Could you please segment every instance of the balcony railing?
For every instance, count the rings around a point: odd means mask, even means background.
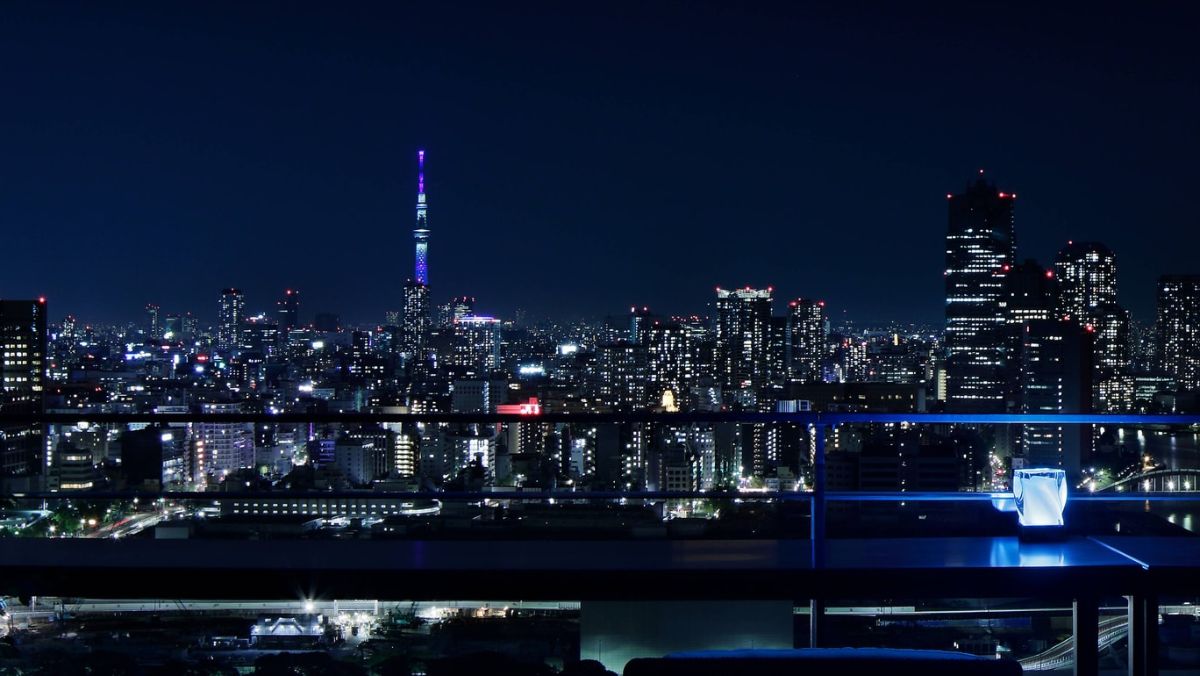
[[[103,575],[110,597],[133,591],[166,592],[172,587],[147,585],[146,571],[187,574],[191,592],[172,596],[258,597],[307,584],[307,593],[351,596],[370,590],[405,598],[444,598],[454,594],[484,596],[501,571],[509,590],[524,599],[605,598],[611,585],[626,590],[627,598],[665,599],[786,598],[810,600],[809,641],[814,647],[825,642],[827,601],[850,598],[1042,597],[1071,599],[1074,624],[1072,639],[1025,660],[1027,669],[1053,669],[1073,662],[1077,673],[1097,673],[1096,652],[1074,650],[1075,645],[1111,646],[1117,639],[1127,642],[1129,674],[1156,673],[1158,600],[1165,595],[1200,593],[1200,538],[1133,536],[1073,525],[1074,518],[1133,507],[1144,511],[1181,504],[1200,506],[1200,493],[1189,490],[1134,490],[1108,493],[1071,490],[1067,520],[1071,536],[1060,542],[1029,543],[1016,540],[1015,520],[1002,532],[959,533],[954,537],[849,537],[829,533],[830,508],[915,505],[987,510],[1013,499],[1011,491],[829,491],[826,447],[830,429],[843,425],[1088,425],[1146,427],[1200,425],[1200,415],[1050,415],[877,413],[704,413],[543,414],[539,415],[323,413],[48,414],[33,416],[0,414],[0,425],[251,423],[359,425],[381,423],[469,424],[558,423],[584,426],[608,424],[786,424],[806,427],[811,435],[811,484],[801,491],[630,491],[485,489],[481,491],[216,491],[24,492],[2,497],[19,504],[69,500],[150,502],[162,505],[218,506],[228,515],[230,503],[366,499],[465,506],[462,514],[481,514],[493,505],[602,505],[694,503],[795,506],[761,535],[755,532],[699,537],[683,532],[570,542],[493,533],[477,539],[414,536],[370,542],[343,539],[326,542],[129,540],[116,543],[54,539],[44,542],[7,540],[0,593],[86,594],[88,575]],[[1100,618],[1101,598],[1128,597],[1124,619]],[[1200,467],[1175,469],[1181,477]],[[595,584],[580,585],[581,574]]]

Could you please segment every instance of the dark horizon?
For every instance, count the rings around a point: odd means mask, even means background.
[[[447,7],[256,5],[93,7],[9,6],[0,33],[9,101],[0,120],[11,132],[0,143],[0,220],[11,255],[0,270],[0,298],[48,296],[53,321],[69,313],[89,322],[136,320],[147,303],[211,320],[221,287],[242,287],[250,311],[271,310],[285,287],[302,290],[301,317],[329,310],[351,323],[375,322],[400,305],[402,283],[412,274],[417,148],[428,151],[431,292],[435,303],[456,295],[474,295],[480,311],[501,316],[599,317],[642,304],[665,315],[703,312],[715,286],[773,285],[779,302],[799,296],[824,298],[835,320],[942,322],[946,193],[959,192],[982,166],[1000,189],[1016,193],[1017,258],[1049,263],[1068,239],[1103,241],[1117,254],[1120,299],[1142,323],[1153,317],[1154,281],[1161,274],[1194,272],[1200,233],[1189,188],[1197,181],[1200,97],[1188,7],[1014,8],[995,3],[951,4],[915,16],[900,7],[823,3],[779,12],[701,5],[500,8],[483,3]]]

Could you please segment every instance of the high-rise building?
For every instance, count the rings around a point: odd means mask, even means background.
[[[1129,312],[1116,304],[1105,304],[1092,309],[1091,316],[1087,318],[1087,325],[1093,328],[1093,359],[1094,381],[1093,385],[1094,407],[1099,412],[1119,413],[1132,410],[1134,402],[1134,383],[1132,371],[1131,340],[1131,320]]]
[[[999,191],[982,177],[982,170],[980,177],[961,194],[947,196],[949,221],[946,242],[945,291],[946,295],[947,403],[952,412],[1003,412],[1009,380],[1005,371],[1008,358],[1006,346],[1005,276],[1014,263],[1015,239],[1013,220],[1014,194]]]
[[[45,383],[47,339],[46,304],[44,299],[33,300],[0,300],[0,412],[35,415],[42,412]],[[0,427],[0,476],[41,474],[44,467],[53,463],[49,453],[43,458],[43,431],[40,424],[6,424]]]
[[[764,386],[768,381],[770,376],[770,350],[769,339],[771,331],[772,288],[761,289],[745,288],[732,290],[717,288],[717,324],[715,354],[718,380],[724,387],[736,389]]]
[[[823,378],[823,368],[828,338],[828,323],[826,317],[824,302],[801,298],[789,302],[786,354],[788,379],[806,383],[821,382]]]
[[[429,331],[430,305],[428,287],[424,284],[411,280],[404,286],[404,302],[401,320],[402,320],[399,344],[400,352],[412,363],[423,361],[426,339]]]
[[[647,326],[653,323],[655,319],[654,316],[646,306],[631,306],[630,313],[630,319],[628,340],[633,343],[644,343],[645,339],[644,332]]]
[[[1106,245],[1096,242],[1071,242],[1058,252],[1054,267],[1058,285],[1058,299],[1056,310],[1059,317],[1071,317],[1084,326],[1094,317],[1099,308],[1117,304],[1116,266],[1115,255]]]
[[[1054,271],[1044,268],[1035,260],[1028,259],[1005,270],[1005,296],[1002,302],[1006,319],[1006,347],[1009,365],[1009,389],[1006,395],[1009,410],[1020,411],[1021,366],[1019,357],[1025,338],[1025,325],[1031,321],[1048,321],[1055,317],[1056,287]]]
[[[1036,260],[1028,259],[1005,270],[1005,292],[1003,301],[1007,323],[1018,328],[1025,322],[1033,320],[1047,320],[1055,317],[1056,285],[1054,271],[1043,268]]]
[[[1092,330],[1081,327],[1076,321],[1052,320],[1031,320],[1025,324],[1021,356],[1020,411],[1027,414],[1084,414],[1092,412]],[[1090,447],[1091,427],[1084,425],[1047,424],[1027,424],[1022,426],[1020,441],[1026,464],[1037,467],[1062,467],[1073,477],[1077,477]]]
[[[277,320],[279,329],[285,338],[288,332],[299,326],[299,312],[300,296],[299,291],[292,289],[286,289],[285,293],[277,303]]]
[[[452,361],[456,366],[472,369],[477,373],[482,374],[499,369],[501,362],[500,320],[493,317],[481,316],[465,316],[456,321],[454,327],[455,343]]]
[[[474,315],[475,298],[470,296],[457,296],[448,301],[439,308],[439,325],[445,328],[452,328],[456,320],[466,316]]]
[[[159,340],[163,337],[162,325],[160,319],[160,307],[155,304],[148,304],[146,307],[147,321],[147,337],[151,340]]]
[[[1129,348],[1130,334],[1130,314],[1117,303],[1116,256],[1106,245],[1096,242],[1072,242],[1058,252],[1055,265],[1058,287],[1056,314],[1061,318],[1069,318],[1093,329],[1093,391],[1095,409],[1105,412],[1129,411],[1133,403],[1133,380],[1130,372],[1131,360]]]
[[[192,475],[198,483],[208,475],[220,481],[227,473],[254,466],[254,425],[250,423],[202,422],[195,425]],[[241,413],[241,405],[236,403],[204,403],[201,410],[206,414]]]
[[[236,288],[227,288],[222,291],[219,305],[217,335],[217,350],[228,351],[235,349],[238,345],[240,327],[244,318],[245,308],[245,301],[243,292]]]
[[[1160,278],[1158,285],[1157,320],[1158,346],[1158,359],[1163,372],[1174,379],[1177,387],[1186,390],[1200,389],[1200,275],[1168,275]]]
[[[415,241],[415,253],[414,280],[417,284],[428,285],[428,252],[429,232],[427,217],[427,207],[424,178],[424,170],[425,150],[418,150],[418,190],[416,210],[416,226],[413,232]]]
[[[648,393],[652,402],[656,397],[660,401],[665,392],[669,390],[675,399],[679,400],[694,381],[696,362],[696,348],[691,331],[678,323],[658,320],[642,329],[647,355],[647,374],[652,392]]]

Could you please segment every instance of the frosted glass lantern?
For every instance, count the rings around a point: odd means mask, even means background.
[[[1025,527],[1064,527],[1063,514],[1067,500],[1067,485],[1065,471],[1061,469],[1041,468],[1015,469],[1013,479],[1013,490],[1020,526]]]

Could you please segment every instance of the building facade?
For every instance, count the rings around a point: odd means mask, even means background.
[[[1007,318],[1003,304],[1005,293],[1005,276],[1014,264],[1015,244],[1013,209],[1015,195],[998,190],[981,176],[959,195],[948,195],[949,226],[947,231],[945,280],[946,304],[947,404],[952,412],[1004,412],[1008,379],[1005,370],[1009,359],[1006,337]]]

